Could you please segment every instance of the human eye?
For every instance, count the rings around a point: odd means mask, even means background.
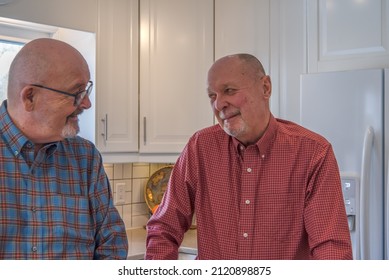
[[[215,99],[216,99],[216,93],[213,91],[209,89],[208,89],[207,93],[208,91],[208,96],[210,100]]]
[[[71,92],[75,93],[73,94],[75,95],[79,95],[83,93],[85,90],[86,92],[86,85],[81,83],[78,83],[78,84],[74,86],[73,90]]]
[[[232,95],[236,93],[237,89],[236,89],[232,87],[227,87],[224,89],[224,93],[227,95]]]
[[[216,99],[216,94],[213,92],[208,92],[208,96],[211,101]]]

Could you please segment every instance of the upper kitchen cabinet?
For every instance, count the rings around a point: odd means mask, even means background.
[[[138,0],[98,0],[98,23],[97,40],[96,93],[97,106],[96,123],[96,143],[101,152],[106,153],[110,152],[115,153],[138,152],[138,33],[139,26],[138,21]]]
[[[215,0],[215,59],[228,55],[238,53],[249,53],[254,55],[261,60],[266,71],[269,71],[270,65],[270,31],[270,0]]]
[[[317,0],[315,1],[307,1],[307,26],[308,72],[316,72],[357,69],[366,68],[379,68],[388,67],[389,63],[389,0],[376,1],[346,0],[342,1],[326,0]]]
[[[213,61],[214,45],[213,22],[214,0],[140,0],[140,7],[140,136],[140,153],[166,153],[178,154],[182,151],[190,136],[197,130],[213,124],[213,116],[206,92],[206,74]]]

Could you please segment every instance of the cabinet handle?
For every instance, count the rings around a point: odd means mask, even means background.
[[[101,121],[102,121],[104,126],[103,131],[104,132],[100,134],[104,137],[105,142],[107,139],[107,133],[108,127],[107,129],[108,123],[108,117],[106,113],[105,118],[102,118]]]
[[[144,144],[145,146],[147,141],[146,134],[146,117],[144,117],[143,120],[144,134]]]

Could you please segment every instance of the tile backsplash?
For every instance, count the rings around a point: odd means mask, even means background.
[[[163,167],[172,164],[170,163],[115,163],[111,164],[104,164],[105,170],[109,179],[113,195],[115,205],[119,212],[125,224],[126,229],[143,227],[147,222],[149,218],[149,211],[144,196],[144,188],[149,178],[154,172]],[[124,200],[117,204],[117,184],[125,183]]]

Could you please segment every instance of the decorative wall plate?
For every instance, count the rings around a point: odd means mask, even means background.
[[[146,203],[151,213],[154,213],[160,203],[167,188],[168,183],[172,169],[173,169],[173,165],[169,165],[159,169],[151,175],[146,184],[144,190],[144,194]]]

